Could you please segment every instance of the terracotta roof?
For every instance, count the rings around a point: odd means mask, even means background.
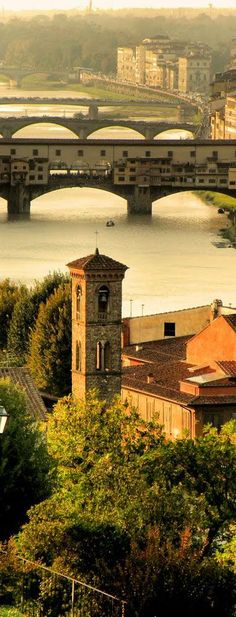
[[[179,361],[173,361],[171,362],[165,362],[161,365],[149,364],[129,367],[124,370],[122,378],[122,387],[141,391],[152,394],[159,397],[182,403],[187,404],[192,400],[193,395],[185,392],[180,392],[179,386],[179,382],[189,376],[188,368],[192,365]],[[152,374],[152,382],[148,384],[148,375]]]
[[[230,324],[228,325],[231,325],[236,332],[236,313],[232,313],[234,314],[224,315],[223,314],[224,319]]]
[[[84,257],[78,259],[74,261],[67,264],[69,268],[81,270],[118,270],[125,271],[129,268],[127,266],[105,255],[100,254],[98,249],[96,249],[95,253],[91,255]]]
[[[14,384],[18,384],[24,390],[26,395],[26,399],[27,409],[30,415],[36,420],[45,420],[46,418],[47,411],[42,399],[27,368],[21,367],[5,367],[0,369],[0,378],[9,378]]]
[[[191,406],[192,407],[203,405],[215,405],[213,406],[220,405],[234,405],[236,410],[236,396],[230,395],[223,395],[221,396],[201,396],[197,397],[194,399],[192,399]]]
[[[129,358],[135,359],[144,362],[148,362],[160,364],[178,359],[185,359],[186,355],[185,347],[186,343],[191,337],[191,335],[189,336],[175,337],[161,340],[139,343],[140,344],[126,346],[123,350],[123,355]]]
[[[230,361],[217,361],[217,363],[222,370],[229,376],[236,376],[236,361],[232,361],[228,360]]]

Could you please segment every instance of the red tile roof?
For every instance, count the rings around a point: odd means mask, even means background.
[[[98,248],[94,254],[84,257],[78,259],[74,261],[67,264],[68,267],[72,269],[85,270],[85,271],[92,270],[114,270],[125,271],[129,268],[127,266],[105,255],[100,254]]]
[[[162,364],[163,362],[167,362],[174,359],[185,359],[186,355],[185,349],[186,343],[191,337],[191,335],[189,336],[175,337],[167,339],[140,343],[139,344],[126,346],[123,350],[123,355],[131,359],[135,359],[144,362],[148,362]]]
[[[231,327],[236,331],[236,313],[232,313],[234,314],[224,315],[223,314],[224,319],[228,322]]]
[[[217,363],[222,370],[229,376],[236,376],[236,361],[232,361],[228,360],[230,361],[217,361]]]
[[[0,369],[0,378],[9,378],[14,384],[18,384],[25,391],[26,399],[26,403],[29,414],[36,420],[46,420],[47,411],[42,399],[27,368],[21,367],[4,367]]]

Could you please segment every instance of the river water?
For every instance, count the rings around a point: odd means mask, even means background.
[[[99,251],[125,263],[128,267],[123,288],[123,315],[139,315],[208,304],[215,298],[221,298],[225,304],[236,305],[235,271],[236,267],[236,251],[231,248],[216,248],[220,228],[227,226],[227,217],[218,214],[216,209],[205,204],[194,194],[186,193],[169,196],[153,203],[153,217],[137,216],[127,217],[126,201],[117,196],[98,189],[83,188],[61,189],[32,201],[30,221],[8,221],[5,201],[0,198],[0,233],[1,251],[0,266],[1,278],[7,277],[30,284],[36,279],[58,269],[66,271],[66,263],[85,255],[94,252],[97,240]],[[59,134],[54,131],[57,127],[50,125],[36,125],[19,132],[18,136],[57,137],[68,136],[68,131],[58,126]],[[115,137],[114,129],[103,129],[103,136]],[[117,128],[120,137],[131,137],[131,133]],[[16,106],[9,106],[7,115],[14,115]],[[114,227],[106,227],[107,220],[112,218],[115,223]],[[36,93],[44,97],[48,96],[48,92]],[[8,97],[13,92],[8,90]],[[70,112],[65,106],[65,113]]]

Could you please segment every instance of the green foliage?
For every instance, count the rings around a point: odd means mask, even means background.
[[[13,385],[9,379],[0,379],[0,400],[9,415],[5,429],[0,440],[0,539],[6,539],[12,534],[17,532],[22,524],[26,519],[26,512],[30,505],[38,502],[48,496],[50,485],[47,475],[50,468],[50,460],[46,448],[44,435],[29,416],[27,411],[24,391],[18,386]]]
[[[24,295],[15,303],[8,331],[7,344],[7,349],[15,359],[14,364],[21,366],[25,365],[27,357],[29,336],[31,328],[35,318],[35,312],[33,303],[29,291],[25,290]]]
[[[7,342],[7,350],[10,364],[20,366],[26,364],[29,345],[29,338],[31,331],[35,324],[41,302],[44,303],[53,292],[61,285],[69,281],[68,275],[58,272],[53,272],[48,275],[41,281],[35,281],[34,287],[28,290],[25,286],[18,286],[7,279],[0,284],[0,308],[2,305],[2,317],[0,311],[0,331],[2,338],[2,345]],[[0,360],[4,364],[3,356]]]
[[[41,389],[56,395],[62,395],[70,391],[71,385],[71,357],[70,353],[71,347],[71,288],[69,283],[59,286],[49,297],[45,304],[41,303],[34,329],[31,334],[30,340],[28,360],[28,365],[35,380],[36,385]]]
[[[65,15],[56,15],[52,18],[45,16],[39,15],[27,20],[13,19],[0,24],[0,56],[6,65],[33,68],[38,72],[46,72],[67,71],[75,66],[85,66],[106,73],[114,72],[116,67],[116,51],[118,46],[134,46],[140,43],[143,38],[153,36],[157,33],[164,34],[168,33],[170,37],[195,41],[200,40],[213,48],[213,71],[219,71],[223,69],[228,60],[230,41],[235,34],[236,26],[236,19],[235,14],[218,14],[212,19],[204,13],[178,13],[174,11],[167,13],[147,9],[135,13],[131,11],[97,12],[92,15],[81,14]]]
[[[10,279],[6,279],[0,282],[0,349],[6,348],[8,331],[14,307],[14,306],[17,301],[25,291],[24,287],[20,285],[20,286],[10,281]]]
[[[41,559],[58,570],[77,577],[128,600],[127,616],[145,617],[149,616],[166,617],[179,608],[184,617],[190,613],[195,617],[200,613],[205,617],[233,617],[234,590],[231,560],[223,563],[215,556],[223,536],[231,528],[235,510],[236,455],[232,425],[220,435],[210,428],[200,439],[167,442],[158,424],[143,422],[134,410],[128,410],[117,400],[107,407],[92,393],[84,404],[69,397],[59,401],[48,423],[48,449],[57,466],[57,477],[51,497],[44,502],[32,508],[29,514],[29,521],[20,537],[19,545],[25,556],[34,559]]]

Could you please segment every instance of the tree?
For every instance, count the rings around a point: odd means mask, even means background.
[[[0,349],[6,348],[8,331],[14,307],[14,306],[17,301],[25,291],[25,287],[21,285],[19,286],[8,279],[4,279],[0,284]]]
[[[8,331],[7,346],[8,351],[14,359],[14,364],[21,366],[25,365],[27,358],[30,331],[34,322],[35,316],[33,303],[29,292],[26,290],[25,294],[17,301],[14,307]]]
[[[50,492],[49,472],[51,467],[50,458],[47,452],[44,433],[37,426],[27,412],[24,392],[20,387],[15,385],[8,379],[0,379],[0,399],[8,414],[8,418],[5,430],[0,439],[0,539],[6,539],[12,534],[18,532],[22,524],[26,519],[26,512],[30,506],[46,498]]]
[[[45,304],[41,303],[34,329],[31,334],[30,340],[28,360],[28,365],[35,380],[36,385],[42,390],[46,390],[55,395],[63,395],[69,391],[71,387],[71,298],[71,288],[69,283],[59,286],[49,297]]]
[[[24,365],[27,361],[27,357],[29,349],[29,338],[36,321],[39,309],[41,303],[45,303],[52,293],[61,285],[69,281],[68,275],[56,271],[49,274],[41,281],[36,281],[33,288],[28,291],[26,288],[14,305],[8,330],[7,341],[7,347],[9,352],[14,359],[14,363],[20,366]]]
[[[233,496],[235,492],[235,447],[231,435],[225,432],[220,435],[210,429],[198,441],[184,440],[167,442],[157,422],[147,423],[140,419],[136,411],[125,408],[117,399],[108,407],[91,393],[84,404],[70,397],[59,401],[49,421],[47,434],[49,451],[57,466],[57,478],[52,495],[48,500],[32,508],[20,539],[20,546],[24,555],[33,559],[41,559],[58,570],[84,579],[98,587],[128,600],[127,615],[167,617],[175,610],[182,608],[181,615],[201,615],[233,617],[234,592],[232,583],[233,573],[229,564],[221,566],[215,555],[216,542],[231,525],[233,517]]]

